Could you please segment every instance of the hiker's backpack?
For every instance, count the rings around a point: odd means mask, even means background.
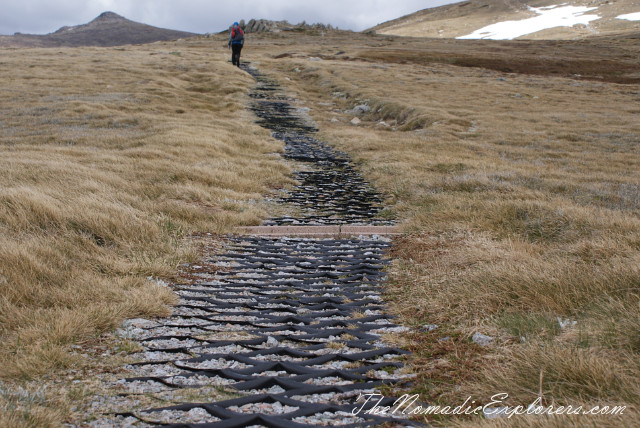
[[[242,29],[238,28],[237,29],[233,28],[232,31],[231,37],[232,39],[232,43],[236,44],[238,43],[243,44],[244,40],[244,35]]]

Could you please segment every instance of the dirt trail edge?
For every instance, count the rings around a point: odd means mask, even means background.
[[[193,283],[173,286],[181,299],[169,318],[153,320],[129,320],[121,327],[120,335],[137,342],[143,350],[134,356],[137,362],[124,367],[128,376],[111,382],[120,395],[106,416],[93,422],[91,426],[252,427],[365,426],[415,426],[405,415],[367,411],[376,406],[391,406],[396,398],[383,395],[367,400],[386,386],[402,386],[414,377],[402,363],[407,351],[394,347],[384,338],[408,329],[394,324],[382,300],[390,242],[386,235],[398,234],[391,221],[379,217],[383,200],[355,169],[349,156],[314,138],[315,127],[300,116],[277,85],[252,68],[244,67],[257,81],[251,106],[261,125],[273,131],[273,136],[285,142],[284,158],[300,167],[295,174],[299,184],[275,202],[292,207],[296,214],[271,218],[263,226],[226,239],[223,250],[203,261],[207,271],[198,273]],[[332,237],[336,233],[358,237]],[[307,231],[296,236],[297,227]]]

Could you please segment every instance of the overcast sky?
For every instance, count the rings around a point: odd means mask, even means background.
[[[262,18],[276,20],[287,20],[292,23],[302,22],[331,24],[340,28],[360,31],[385,21],[423,9],[455,2],[460,0],[253,0],[64,0],[0,0],[0,34],[7,35],[17,32],[37,34],[50,33],[65,25],[77,25],[87,23],[104,11],[112,11],[134,21],[161,27],[198,33],[217,32],[227,28],[232,23],[241,19]]]

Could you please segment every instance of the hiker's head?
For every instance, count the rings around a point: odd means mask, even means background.
[[[239,26],[239,23],[238,22],[234,22],[233,25],[234,29],[235,28]]]

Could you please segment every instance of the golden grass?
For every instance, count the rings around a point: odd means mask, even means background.
[[[196,246],[185,238],[194,232],[228,233],[236,225],[256,225],[266,214],[261,198],[287,181],[287,167],[270,154],[280,151],[282,146],[252,122],[254,117],[245,110],[246,94],[254,79],[228,64],[223,42],[202,39],[124,48],[104,48],[3,50],[0,73],[2,105],[0,119],[0,335],[0,378],[15,381],[33,379],[90,363],[70,350],[70,344],[93,344],[102,332],[110,331],[126,318],[164,315],[175,298],[171,290],[147,278],[173,277],[179,264],[196,258]],[[18,418],[28,426],[47,426],[46,421],[24,419],[19,408],[13,409],[9,391],[0,404],[1,426],[19,426]]]
[[[640,261],[640,166],[637,85],[625,85],[550,76],[537,69],[531,74],[508,74],[484,68],[447,66],[446,60],[414,61],[411,52],[439,49],[447,56],[446,42],[419,42],[415,40],[357,36],[346,46],[327,35],[305,49],[304,40],[269,48],[270,39],[263,40],[262,68],[276,70],[291,90],[307,103],[325,138],[356,158],[365,174],[387,196],[388,214],[402,221],[408,234],[395,242],[391,297],[400,318],[409,325],[440,324],[439,330],[410,336],[413,365],[419,376],[415,389],[431,402],[445,404],[460,403],[469,395],[484,403],[495,393],[508,392],[512,404],[530,403],[541,394],[548,403],[628,405],[626,416],[597,419],[596,425],[621,426],[633,420],[640,394],[638,357]],[[616,49],[596,49],[596,41],[559,44],[549,54],[550,64],[571,56],[585,60],[572,63],[589,75],[599,60],[627,61],[628,41],[611,41]],[[594,422],[589,417],[489,422],[456,418],[428,420],[445,425],[480,426],[578,426]],[[451,56],[476,55],[475,49],[502,51],[506,63],[511,47],[498,44],[465,43],[451,42]],[[364,102],[372,108],[355,127],[347,110]],[[474,331],[497,337],[493,345],[483,348],[469,340]],[[527,53],[546,46],[533,42],[519,45]],[[307,60],[324,50],[324,62]],[[410,52],[409,60],[402,64],[403,52]],[[570,322],[562,329],[558,319]],[[551,67],[550,74],[564,74]],[[393,59],[383,57],[392,51]]]
[[[407,336],[418,378],[415,388],[432,403],[457,404],[469,395],[482,402],[497,392],[508,392],[515,405],[541,396],[554,403],[627,405],[630,411],[620,418],[568,418],[488,421],[452,418],[434,421],[443,425],[480,426],[612,426],[631,425],[638,403],[639,301],[640,218],[637,86],[599,82],[593,61],[572,61],[594,81],[567,79],[567,68],[534,75],[508,74],[467,64],[452,66],[446,54],[479,56],[479,52],[500,52],[502,64],[522,49],[532,56],[542,44],[441,43],[433,48],[444,56],[423,55],[425,41],[337,33],[252,35],[242,55],[278,79],[314,116],[326,139],[356,157],[364,174],[387,196],[387,216],[401,220],[409,233],[395,244],[391,295],[396,313],[409,325],[440,324],[439,330]],[[1,376],[11,383],[0,396],[0,426],[53,426],[70,413],[66,391],[60,399],[35,400],[30,412],[16,406],[17,380],[59,373],[72,365],[92,367],[81,354],[68,352],[71,344],[92,344],[126,317],[162,315],[173,298],[171,291],[146,279],[174,275],[178,264],[196,257],[195,246],[182,238],[196,231],[223,232],[236,225],[257,224],[267,213],[259,201],[263,194],[286,183],[286,167],[269,154],[281,149],[243,108],[252,79],[228,65],[223,37],[115,49],[3,50],[0,150],[0,262]],[[563,43],[548,51],[553,64],[567,57],[635,63],[628,39],[605,42]],[[373,107],[359,127],[351,125],[345,110],[364,102]],[[476,330],[497,337],[493,345],[483,348],[469,341]],[[384,58],[384,50],[413,52],[405,65],[396,57]],[[561,329],[557,317],[577,323]]]

